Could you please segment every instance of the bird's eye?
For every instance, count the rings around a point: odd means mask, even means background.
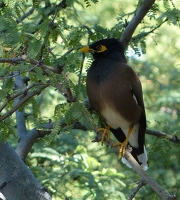
[[[102,46],[100,45],[99,44],[96,48],[97,51],[101,51],[102,50]]]
[[[103,52],[107,50],[106,46],[102,45],[98,45],[97,47],[96,45],[96,52],[99,53]]]

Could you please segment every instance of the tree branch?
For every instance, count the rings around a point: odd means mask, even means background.
[[[134,40],[145,37],[150,34],[152,33],[157,29],[161,27],[164,23],[168,21],[167,17],[164,21],[153,28],[149,31],[145,32],[143,32],[139,34],[132,38]]]
[[[24,137],[19,140],[18,145],[16,149],[16,152],[21,159],[24,160],[26,159],[26,157],[30,151],[32,147],[38,138],[43,137],[46,135],[51,133],[51,132],[50,128],[51,129],[53,128],[53,124],[51,123],[48,124],[44,126],[49,128],[45,130],[39,130],[35,128],[28,132],[28,134]]]
[[[16,120],[18,136],[19,139],[25,137],[27,135],[27,131],[25,117],[25,113],[24,111],[20,112],[21,111],[16,110]],[[15,79],[15,83],[14,83],[16,88],[18,88],[20,90],[24,88],[24,82],[21,76],[17,74],[20,74],[17,72],[15,72],[17,75]],[[21,96],[19,96],[15,98],[14,101],[14,106],[15,106],[19,103]]]
[[[124,156],[130,164],[132,167],[141,178],[141,180],[136,189],[132,194],[130,198],[131,200],[135,196],[139,189],[146,184],[147,184],[164,200],[174,200],[176,199],[175,195],[170,194],[160,186],[157,182],[147,175],[147,173],[143,171],[141,167],[129,152],[129,149],[127,149],[125,154]],[[53,122],[50,121],[49,123],[44,126],[47,130],[40,130],[34,129],[30,131],[24,143],[25,150],[19,148],[20,152],[25,152],[24,156],[23,154],[19,155],[24,159],[30,150],[34,143],[39,137],[43,137],[47,134],[50,134],[53,127]],[[115,141],[111,139],[109,141],[107,137],[106,136],[104,141],[107,143],[108,147],[109,146],[119,152],[119,151],[118,147],[114,147],[113,144],[114,146]],[[72,127],[76,129],[87,130],[85,126],[80,123],[75,123]],[[94,124],[92,119],[88,119],[88,122],[92,128],[95,132],[97,131],[98,127]],[[102,133],[98,132],[96,136],[92,142],[100,142],[102,137]],[[62,127],[66,126],[65,119],[60,123]],[[159,132],[148,130],[147,132],[153,131],[151,132],[159,133]],[[165,137],[163,133],[160,137]],[[87,118],[82,112],[83,117]],[[167,135],[166,133],[165,136]]]
[[[43,85],[36,90],[32,92],[28,92],[25,97],[20,100],[14,107],[5,114],[0,116],[0,121],[2,121],[11,115],[17,110],[25,103],[31,98],[36,95],[39,95],[41,92],[43,90],[51,84],[41,84]]]
[[[43,13],[46,13],[46,17],[44,15],[39,22],[38,22],[36,26],[37,26],[43,23],[45,19],[49,16],[55,14],[55,15],[62,9],[64,9],[68,6],[66,0],[62,0],[59,4],[55,6],[51,6],[51,4],[48,4],[44,9]],[[38,28],[33,32],[34,34],[38,29]]]
[[[0,193],[0,197],[5,197],[4,199],[10,200],[19,199],[25,199],[32,200],[36,199],[47,200],[51,200],[51,197],[38,181],[36,179],[29,169],[25,164],[19,157],[8,143],[5,144],[0,142]]]
[[[138,184],[138,185],[129,198],[129,200],[133,200],[133,199],[137,193],[143,186],[147,185],[145,181],[144,183],[144,180],[141,179]]]
[[[155,0],[145,0],[138,9],[132,19],[127,26],[125,30],[122,35],[120,40],[122,41],[125,48],[127,47],[130,41],[135,30],[144,17],[152,6],[154,4]]]
[[[17,64],[21,61],[26,61],[26,57],[22,57],[24,56],[20,57],[10,58],[0,58],[0,63],[6,63]]]
[[[176,199],[175,195],[172,195],[168,193],[165,189],[160,186],[157,182],[147,175],[147,174],[140,166],[134,158],[129,151],[126,150],[124,157],[126,158],[126,159],[130,164],[136,173],[141,177],[142,181],[150,186],[159,196],[163,200],[174,200]]]
[[[147,134],[162,138],[166,138],[170,141],[176,143],[180,143],[180,138],[178,136],[174,135],[168,135],[168,134],[161,131],[159,131],[147,129],[146,132]]]
[[[25,19],[34,12],[35,9],[33,8],[31,8],[28,12],[23,15],[20,19],[16,20],[17,24],[24,20]]]
[[[28,134],[24,135],[26,136],[22,138],[18,141],[18,145],[16,149],[16,152],[22,160],[25,160],[32,147],[38,138],[44,137],[45,136],[49,134],[51,134],[51,132],[53,128],[54,123],[50,120],[49,119],[49,123],[45,124],[43,130],[40,130],[35,128],[28,132]],[[73,124],[73,129],[78,129],[86,131],[87,129],[84,125],[78,122],[77,122]],[[66,121],[65,123],[65,118],[60,122],[60,126],[63,127],[67,126]]]
[[[11,101],[19,96],[24,95],[31,89],[38,86],[45,85],[41,83],[31,83],[29,86],[22,89],[16,93],[11,95],[7,97],[7,101],[0,107],[0,113],[7,105],[7,104],[11,102]]]
[[[25,73],[31,71],[36,67],[39,66],[44,70],[48,70],[54,72],[52,73],[60,74],[62,71],[62,67],[64,67],[64,63],[62,66],[57,66],[59,67],[55,68],[51,66],[46,65],[43,63],[44,57],[42,60],[38,60],[28,59],[26,55],[24,55],[20,57],[8,58],[0,58],[0,63],[8,63],[15,64],[15,65],[20,63],[18,62],[26,62],[31,64],[34,65],[34,66],[29,69],[25,71],[20,73],[20,74]],[[11,78],[15,77],[16,75],[12,74],[14,75],[8,76],[0,76],[0,79]],[[72,48],[65,53],[66,54],[68,54],[74,49]]]
[[[167,200],[175,200],[176,198],[175,196],[170,194],[164,189],[154,180],[150,177],[148,175],[141,167],[131,154],[129,149],[127,148],[124,156],[129,163],[132,167],[135,172],[140,176],[144,184],[146,183],[147,184],[162,198],[160,199]],[[114,146],[115,141],[111,139],[109,140],[108,141],[108,137],[105,136],[105,138],[104,143],[105,141],[107,145],[119,152],[119,148]],[[100,142],[102,137],[102,133],[100,132],[98,132],[96,137],[95,138],[92,142]]]
[[[20,144],[18,146],[16,150],[16,151],[20,157],[21,157],[24,161],[27,155],[30,151],[33,145],[38,138],[43,137],[49,134],[51,134],[51,132],[53,128],[54,123],[50,120],[49,123],[45,124],[43,130],[40,130],[35,128],[30,131],[29,132],[26,137],[19,141]],[[152,130],[148,129],[147,131],[146,129],[146,134],[149,134],[158,137],[169,137],[169,139],[171,142],[180,143],[180,138],[179,138],[176,136],[171,136],[163,132],[159,131]],[[88,130],[83,124],[79,122],[75,122],[72,128],[81,130],[86,131]],[[62,127],[64,127],[67,125],[64,118],[60,123],[61,128]],[[96,142],[101,140],[101,137],[96,137],[94,141]],[[96,132],[98,128],[97,126],[94,130]],[[174,137],[177,139],[172,139]],[[92,125],[92,122],[91,123]]]

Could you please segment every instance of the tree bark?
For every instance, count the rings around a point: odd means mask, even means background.
[[[123,44],[125,48],[127,47],[131,39],[133,34],[134,34],[135,30],[137,27],[141,22],[152,6],[154,4],[155,0],[145,0],[138,9],[133,17],[127,26],[125,30],[122,35],[121,39],[120,39]]]
[[[0,142],[0,191],[1,199],[12,200],[51,200],[51,197],[37,180],[25,164],[19,157],[8,143],[4,143]]]

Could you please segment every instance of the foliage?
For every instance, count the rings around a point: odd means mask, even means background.
[[[124,194],[119,189],[126,186],[124,182],[125,176],[121,173],[117,172],[117,170],[110,167],[106,168],[97,158],[92,155],[90,155],[87,149],[81,141],[85,134],[87,139],[88,137],[85,132],[72,131],[71,134],[66,133],[53,141],[55,147],[56,146],[55,150],[51,148],[46,147],[42,149],[38,148],[40,150],[31,153],[29,158],[33,164],[31,167],[31,169],[38,178],[43,181],[44,186],[47,187],[50,191],[56,198],[65,199],[66,196],[70,198],[77,199],[112,199],[116,197],[122,197],[124,200],[125,198]],[[68,147],[63,145],[64,142],[69,143]],[[40,163],[44,163],[41,167]],[[46,176],[46,179],[42,178]],[[111,186],[109,189],[109,184]],[[113,191],[115,193],[112,195]],[[116,192],[114,191],[119,190]]]
[[[110,149],[103,148],[98,144],[92,144],[90,140],[93,136],[91,130],[92,126],[87,119],[93,120],[97,125],[99,119],[95,113],[89,113],[83,104],[86,98],[85,78],[87,69],[92,59],[88,57],[84,62],[78,50],[81,45],[107,37],[113,37],[120,38],[124,30],[142,1],[112,1],[114,2],[91,0],[67,0],[25,1],[7,0],[0,3],[0,93],[1,99],[0,106],[1,116],[0,114],[1,140],[8,141],[15,147],[17,139],[17,119],[10,111],[16,106],[15,99],[19,98],[22,103],[18,108],[20,112],[25,112],[26,126],[29,131],[34,128],[43,129],[45,124],[51,119],[54,123],[52,133],[41,140],[39,139],[28,156],[27,161],[31,169],[38,179],[49,191],[55,199],[64,199],[68,197],[72,199],[127,199],[133,189],[137,186],[131,183],[139,180],[135,173],[118,162],[116,157]],[[178,37],[180,14],[177,0],[165,0],[156,2],[136,30],[127,50],[127,55],[131,64],[140,76],[143,84],[144,97],[147,114],[148,127],[164,131],[170,134],[177,134],[180,126],[180,109],[179,80],[180,66],[177,58],[180,44]],[[179,148],[175,145],[170,144],[168,140],[155,139],[147,135],[147,144],[150,160],[150,168],[149,172],[162,186],[175,193],[180,186],[180,177],[178,173],[178,163],[180,152]],[[144,195],[149,199],[158,199],[147,186],[145,190],[139,192],[137,198],[142,199]],[[74,122],[82,122],[88,131],[80,131],[73,129]],[[81,84],[79,84],[80,68],[84,63],[84,67],[81,77]],[[24,86],[19,86],[19,76],[24,80]],[[64,118],[67,126],[60,126]],[[25,91],[18,95],[24,89]]]

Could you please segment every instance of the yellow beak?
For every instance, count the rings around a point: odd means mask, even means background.
[[[86,46],[81,48],[80,47],[79,52],[88,53],[89,52],[90,53],[94,53],[94,50],[89,47],[90,46]]]

